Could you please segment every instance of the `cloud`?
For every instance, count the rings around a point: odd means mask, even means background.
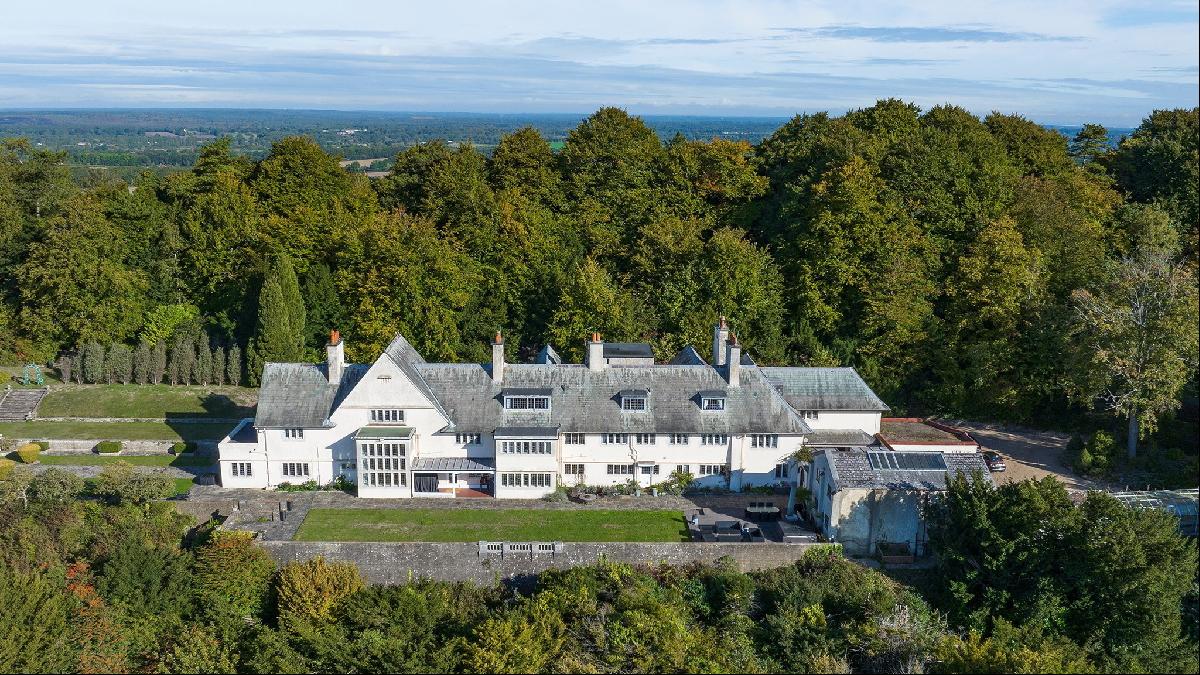
[[[777,30],[821,38],[864,40],[883,43],[931,43],[964,42],[984,43],[995,42],[1012,42],[1081,41],[1083,37],[1052,35],[1042,33],[1001,31],[982,27],[931,26],[894,26],[827,25],[813,28],[781,28]]]

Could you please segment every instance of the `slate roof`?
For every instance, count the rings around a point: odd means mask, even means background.
[[[865,411],[885,411],[890,409],[870,388],[853,368],[760,367],[760,371],[796,410]]]
[[[535,359],[535,363],[544,364],[561,364],[563,361],[559,354],[549,345],[545,345],[539,352]]]
[[[578,366],[556,366],[537,364],[508,364],[501,387],[492,382],[487,369],[479,364],[420,364],[415,367],[452,419],[457,431],[489,433],[499,427],[560,427],[563,432],[696,433],[765,433],[802,434],[810,431],[801,418],[754,368],[744,369],[740,388],[728,388],[722,374],[709,366],[610,366],[597,372]],[[551,410],[503,410],[500,390],[526,387],[551,389]],[[621,411],[618,392],[628,389],[645,389],[651,391],[646,411]],[[720,390],[726,395],[726,411],[701,411],[699,404],[699,391]]]
[[[812,446],[832,446],[843,447],[866,446],[872,445],[875,441],[873,436],[859,429],[821,429],[815,430],[806,435],[806,444]]]
[[[857,447],[844,450],[824,450],[830,469],[835,489],[860,488],[879,488],[903,490],[945,490],[947,483],[947,477],[960,474],[970,475],[977,470],[985,481],[991,482],[991,475],[979,453],[920,453],[931,455],[941,455],[946,466],[945,470],[913,470],[881,469],[873,468],[867,452],[891,452],[870,448]]]
[[[687,345],[675,355],[669,363],[671,365],[706,365],[707,363],[692,345]]]
[[[340,383],[329,383],[326,364],[267,363],[264,367],[254,424],[255,428],[317,428],[326,426],[331,412],[358,382],[369,368],[365,365],[349,364],[344,367]]]
[[[427,471],[442,472],[449,471],[472,472],[493,472],[495,468],[495,459],[487,458],[443,457],[417,457],[412,460],[411,467],[412,471]]]
[[[610,343],[606,342],[603,346],[603,358],[648,358],[653,359],[653,354],[651,346],[646,343]]]
[[[559,427],[499,427],[494,430],[494,436],[497,438],[557,438],[559,431]]]

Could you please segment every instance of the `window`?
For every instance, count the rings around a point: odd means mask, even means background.
[[[647,407],[647,401],[645,397],[622,397],[621,401],[622,409],[626,411],[645,411]]]
[[[634,465],[628,464],[609,464],[607,467],[607,475],[629,475],[634,473]]]
[[[786,463],[776,464],[775,471],[775,478],[780,479],[786,479],[789,475],[789,468]]]
[[[702,398],[702,409],[709,411],[723,411],[725,408],[725,398]]]
[[[676,470],[682,473],[691,474],[690,465],[683,464],[685,465],[678,465]]]
[[[400,409],[372,409],[370,412],[370,419],[372,423],[383,422],[405,422],[404,411]]]
[[[687,445],[689,442],[689,436],[686,434],[670,434],[670,443],[673,445]]]
[[[644,445],[651,445],[655,444],[656,440],[656,434],[636,434],[636,443]]]
[[[359,452],[360,484],[369,487],[407,487],[406,460],[406,444],[394,442],[359,443]]]
[[[584,444],[585,436],[583,433],[566,433],[564,436],[564,443],[567,444],[577,445]]]
[[[582,476],[584,473],[584,465],[580,463],[568,463],[564,465],[564,474]]]
[[[553,445],[551,441],[503,441],[501,444],[501,451],[505,454],[553,454]]]
[[[407,474],[403,473],[373,471],[360,474],[360,484],[369,487],[407,487]]]
[[[701,445],[720,445],[728,443],[728,436],[720,434],[701,434]]]
[[[282,464],[282,472],[284,477],[308,477],[310,474],[308,463],[298,463],[286,462]]]
[[[290,428],[288,429],[284,429],[284,438],[292,440],[300,440],[304,438],[304,433],[303,429],[297,428]]]
[[[503,487],[526,488],[546,488],[553,487],[553,475],[549,473],[501,473],[501,484]]]
[[[774,448],[778,447],[778,436],[773,434],[753,434],[751,437],[751,444],[753,448]]]
[[[659,465],[655,464],[656,465],[641,465],[640,470],[642,475],[657,475],[660,473],[660,469]]]
[[[550,407],[550,397],[546,396],[509,396],[504,398],[504,405],[506,409],[517,410],[548,410]]]
[[[701,464],[699,467],[699,476],[721,475],[724,471],[724,465],[706,464]]]
[[[805,420],[818,420],[818,411],[812,410],[803,410],[799,412],[800,416]]]
[[[231,465],[231,475],[235,477],[250,477],[253,475],[252,470],[252,464],[248,462],[233,462]]]
[[[946,471],[946,465],[945,460],[941,453],[917,452],[868,452],[868,459],[873,469],[882,470]]]
[[[607,433],[602,435],[602,442],[605,444],[628,444],[628,434],[624,433]]]
[[[477,433],[461,433],[456,435],[456,442],[460,444],[469,445],[478,445],[481,441],[481,435]]]

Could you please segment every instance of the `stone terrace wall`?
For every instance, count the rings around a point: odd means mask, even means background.
[[[356,564],[368,582],[374,584],[400,584],[424,577],[447,581],[469,581],[486,584],[517,579],[553,568],[565,568],[592,564],[604,561],[637,564],[664,564],[679,565],[698,562],[710,563],[727,556],[744,572],[790,565],[800,559],[807,549],[828,544],[733,543],[564,543],[555,554],[529,554],[481,555],[479,543],[384,543],[264,541],[263,545],[280,565],[324,555],[327,560],[348,561]]]

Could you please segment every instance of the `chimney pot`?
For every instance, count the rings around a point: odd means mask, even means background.
[[[344,346],[341,339],[339,330],[334,329],[330,331],[330,342],[327,346],[327,375],[331,384],[340,383],[345,362],[344,355]]]
[[[729,332],[725,316],[721,315],[717,324],[713,328],[712,356],[711,362],[714,367],[720,367],[725,365],[726,350],[725,346],[728,338]]]
[[[330,332],[330,338],[329,345],[336,345],[341,342],[340,331],[337,329],[332,329]]]
[[[599,332],[593,332],[591,336],[591,341],[585,345],[585,362],[589,370],[594,371],[599,371],[606,368],[607,363],[603,355],[603,350],[604,346]]]
[[[726,361],[725,365],[727,376],[727,380],[730,387],[740,387],[741,355],[741,348],[737,341],[736,334],[731,334],[727,344],[726,353]]]
[[[497,331],[492,346],[492,355],[491,374],[493,382],[501,383],[505,367],[503,338],[500,331]]]

